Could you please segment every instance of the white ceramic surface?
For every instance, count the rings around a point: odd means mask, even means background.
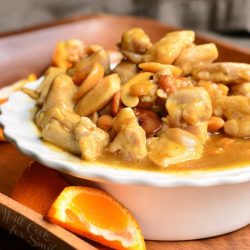
[[[59,150],[54,150],[41,141],[37,130],[32,121],[35,102],[22,92],[17,92],[10,96],[9,101],[1,106],[0,124],[4,127],[4,133],[7,139],[18,147],[21,151],[47,166],[72,176],[84,179],[95,181],[96,185],[107,191],[123,203],[136,217],[142,229],[146,239],[163,240],[181,240],[208,237],[229,232],[246,225],[250,222],[250,167],[213,172],[195,172],[187,176],[179,176],[172,174],[155,173],[144,171],[133,171],[124,169],[114,168],[100,164],[83,162],[80,158]],[[27,85],[31,88],[37,87],[41,79]]]

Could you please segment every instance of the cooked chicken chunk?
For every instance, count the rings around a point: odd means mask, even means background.
[[[182,89],[176,92],[169,96],[166,103],[166,108],[169,114],[172,124],[177,127],[180,127],[182,123],[186,123],[191,125],[195,125],[199,122],[203,121],[207,121],[211,116],[212,112],[212,107],[210,98],[206,90],[203,89],[203,88],[197,87],[192,88]]]
[[[57,44],[55,51],[52,58],[53,65],[54,65],[61,68],[65,68],[65,69],[69,67],[74,63],[81,59],[83,55],[84,47],[84,46],[81,40],[75,39],[71,39],[63,41],[62,41]]]
[[[100,156],[103,152],[104,148],[109,144],[109,134],[107,133],[103,130],[97,127],[89,118],[85,117],[81,117],[80,121],[75,128],[73,132],[75,138],[80,147],[81,153],[83,159],[91,161],[96,160],[98,156]]]
[[[223,84],[218,83],[214,83],[210,81],[208,81],[200,80],[197,84],[197,86],[205,88],[205,89],[208,93],[211,99],[215,99],[218,95],[228,95],[229,90],[228,86],[227,86]]]
[[[42,136],[44,140],[50,142],[55,145],[75,154],[80,154],[81,153],[79,145],[76,141],[73,135],[69,129],[65,128],[61,122],[57,120],[53,119],[51,119],[44,127],[42,130]]]
[[[146,136],[145,132],[142,127],[138,124],[137,120],[133,111],[131,108],[123,108],[118,114],[114,120],[114,130],[118,133],[115,138],[113,142],[111,143],[109,148],[110,152],[115,153],[113,152],[118,152],[127,160],[136,160],[144,158],[147,154],[146,141]]]
[[[133,28],[123,33],[121,42],[121,46],[120,44],[122,50],[128,51],[140,54],[143,54],[147,52],[148,50],[152,45],[150,39],[146,33],[140,28]]]
[[[53,67],[49,67],[49,69],[45,72],[44,79],[41,84],[40,84],[36,90],[36,92],[40,94],[38,101],[37,99],[37,104],[39,105],[43,104],[44,100],[45,100],[48,93],[51,85],[54,79],[60,74],[61,74],[65,73],[65,69]]]
[[[184,49],[181,52],[174,62],[174,64],[182,69],[183,73],[183,75],[188,75],[191,73],[194,66],[201,63],[210,63],[214,61],[218,56],[218,51],[215,44],[211,43],[208,44],[198,45],[191,46]]]
[[[200,158],[203,151],[203,146],[201,142],[197,137],[186,131],[182,129],[176,128],[168,129],[158,137],[148,139],[148,155],[149,159],[153,161],[156,164],[162,167],[166,167],[170,164],[173,164],[189,160],[194,159]]]
[[[187,47],[188,46],[193,43],[194,39],[195,36],[193,31],[192,31],[186,30],[188,31],[180,31],[170,32],[168,33],[161,39],[151,47],[149,52],[150,56],[148,61],[152,61],[161,63],[166,64],[172,64],[180,54],[183,48]]]
[[[67,111],[60,107],[56,107],[56,106],[44,111],[40,110],[37,114],[35,118],[35,121],[38,126],[42,129],[45,127],[48,122],[52,119],[59,121],[63,126],[64,127],[70,130],[80,121],[80,116],[72,112]]]
[[[74,104],[73,100],[73,96],[77,88],[70,77],[64,74],[59,74],[54,80],[50,87],[49,92],[44,102],[42,110],[45,111],[53,107],[60,107],[66,110],[74,112],[73,111]]]
[[[238,85],[233,85],[231,88],[233,94],[236,95],[242,95],[248,97],[246,98],[250,98],[250,82],[244,82],[246,83],[236,84]]]
[[[166,103],[166,108],[168,112],[169,116],[169,120],[172,127],[184,128],[198,136],[200,140],[204,143],[207,138],[207,125],[208,121],[212,114],[212,107],[211,100],[206,90],[202,88],[198,87],[193,87],[195,88],[182,89],[176,92],[169,96]]]
[[[195,66],[192,72],[193,77],[196,79],[209,81],[223,83],[227,84],[232,83],[241,83],[250,81],[250,64],[243,63],[221,62],[219,63],[207,64],[203,65],[199,65]]]
[[[247,97],[238,95],[236,96],[218,96],[213,106],[213,111],[215,115],[220,117],[224,117],[228,120],[235,119],[243,119],[247,117],[250,117],[250,101]]]
[[[224,129],[225,133],[231,136],[240,137],[250,137],[250,117],[248,117],[244,119],[232,119],[225,122]]]

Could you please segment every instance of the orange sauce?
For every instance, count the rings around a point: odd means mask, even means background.
[[[106,154],[99,158],[98,162],[107,164],[113,167],[117,167],[144,170],[161,172],[170,173],[194,171],[212,171],[225,169],[242,167],[250,165],[250,139],[243,139],[237,138],[231,139],[222,135],[212,135],[208,140],[205,146],[203,154],[201,158],[195,160],[191,160],[171,165],[165,168],[157,166],[148,159],[136,162],[130,162],[122,160],[119,155]],[[229,145],[226,145],[224,138],[231,140]]]

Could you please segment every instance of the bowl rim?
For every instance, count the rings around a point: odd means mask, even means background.
[[[250,165],[233,169],[212,171],[195,171],[186,175],[181,175],[175,174],[154,172],[143,170],[133,170],[111,167],[102,163],[90,162],[81,161],[79,157],[73,155],[65,151],[57,152],[43,144],[36,131],[32,131],[29,126],[34,125],[31,112],[27,107],[35,109],[35,101],[22,92],[18,91],[10,96],[7,102],[0,106],[0,125],[3,129],[4,135],[8,141],[15,145],[21,152],[29,156],[35,160],[46,166],[56,170],[79,178],[103,182],[110,182],[120,184],[136,185],[140,186],[165,187],[182,187],[187,186],[192,187],[201,187],[241,183],[250,181]],[[26,84],[26,86],[32,89],[36,88],[43,78],[43,77],[33,82]],[[25,134],[26,126],[29,128],[29,134]],[[14,126],[18,123],[18,129]],[[16,109],[18,102],[18,111]]]

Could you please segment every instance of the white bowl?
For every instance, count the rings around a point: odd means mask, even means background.
[[[203,238],[227,233],[240,228],[250,223],[250,166],[235,169],[205,172],[195,171],[188,175],[170,174],[138,170],[138,171],[107,166],[103,164],[83,162],[80,158],[61,150],[55,150],[40,140],[38,131],[33,122],[35,102],[25,94],[19,91],[10,96],[9,101],[1,106],[0,124],[4,127],[4,134],[9,141],[13,143],[23,152],[43,164],[71,176],[79,177],[72,182],[87,180],[92,180],[92,185],[96,185],[105,190],[115,197],[134,214],[142,229],[145,238],[153,240],[183,240]],[[25,86],[32,88],[36,88],[42,79]]]

